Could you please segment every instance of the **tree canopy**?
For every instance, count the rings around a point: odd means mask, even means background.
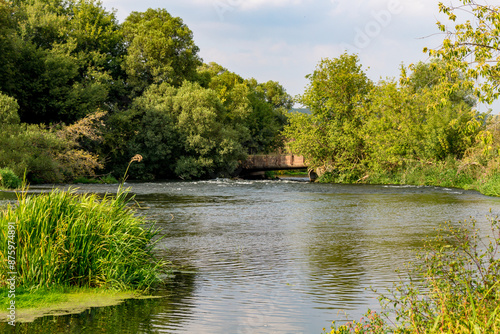
[[[148,85],[166,83],[176,86],[180,86],[184,80],[195,81],[197,69],[202,63],[198,55],[199,49],[194,43],[192,31],[184,24],[181,18],[172,16],[164,9],[149,9],[145,12],[133,12],[128,16],[123,25],[123,30],[128,47],[124,63],[124,67],[128,75],[129,84],[138,92],[142,92]]]
[[[452,4],[446,5],[440,1],[439,6],[439,11],[447,15],[453,26],[451,27],[444,23],[438,22],[439,29],[446,35],[440,48],[436,49],[424,49],[430,56],[442,58],[447,63],[447,70],[458,69],[470,80],[461,80],[462,84],[469,88],[476,84],[475,92],[477,97],[483,102],[490,103],[498,97],[500,92],[500,7],[487,4],[481,4],[473,0],[460,0],[458,5]],[[459,84],[458,82],[453,85],[454,90]]]

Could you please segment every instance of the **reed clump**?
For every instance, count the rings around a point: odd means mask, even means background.
[[[7,250],[8,224],[15,223],[15,233],[17,286],[23,288],[33,288],[62,286],[93,287],[146,290],[159,281],[159,275],[165,264],[154,259],[152,251],[154,244],[153,239],[158,233],[153,226],[146,228],[144,218],[137,217],[130,204],[133,199],[126,191],[120,191],[116,196],[106,195],[101,198],[94,194],[77,194],[75,189],[64,191],[55,189],[49,193],[29,196],[25,192],[19,193],[17,203],[0,211],[0,284],[5,284],[7,273],[12,271],[8,266]]]

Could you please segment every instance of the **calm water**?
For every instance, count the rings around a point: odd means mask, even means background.
[[[429,187],[405,187],[350,185],[325,185],[291,181],[245,181],[216,180],[202,182],[129,183],[141,207],[140,213],[156,220],[165,237],[157,246],[157,254],[180,267],[168,288],[159,292],[164,298],[152,300],[129,301],[117,306],[91,310],[83,314],[61,317],[46,317],[31,324],[18,326],[18,332],[35,333],[319,333],[334,320],[357,319],[369,308],[378,310],[378,302],[370,287],[384,290],[396,280],[395,269],[411,259],[414,251],[422,246],[422,239],[434,233],[434,229],[446,220],[459,221],[473,216],[486,225],[485,216],[491,208],[495,214],[500,210],[500,199],[483,196],[475,192]],[[80,190],[101,193],[116,191],[117,185],[84,185]],[[45,187],[31,187],[36,192]]]

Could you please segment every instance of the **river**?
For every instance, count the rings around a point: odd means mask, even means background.
[[[484,227],[489,209],[496,213],[500,210],[500,198],[485,197],[477,192],[446,188],[399,186],[313,184],[292,179],[277,181],[249,181],[221,179],[197,182],[130,183],[131,191],[141,206],[140,213],[156,221],[164,237],[156,247],[157,255],[172,262],[178,269],[167,288],[157,292],[165,298],[150,300],[130,300],[118,306],[92,309],[82,314],[38,319],[34,323],[18,326],[27,333],[321,333],[323,327],[328,328],[332,320],[358,319],[369,309],[380,309],[373,288],[383,291],[398,279],[394,271],[413,259],[414,252],[422,247],[424,237],[435,235],[435,228],[446,221],[457,222],[474,216]],[[101,193],[116,192],[117,185],[80,185],[81,191]],[[31,191],[45,191],[49,186],[32,186]]]

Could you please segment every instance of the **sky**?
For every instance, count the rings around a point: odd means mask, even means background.
[[[304,77],[312,72],[322,58],[336,58],[344,52],[359,54],[360,62],[370,78],[376,82],[382,79],[399,77],[400,66],[428,60],[428,56],[422,52],[424,47],[439,48],[443,38],[436,26],[437,19],[445,20],[438,8],[438,0],[167,0],[102,0],[103,6],[109,10],[115,8],[117,17],[121,23],[133,11],[144,11],[150,8],[165,8],[171,15],[180,17],[193,32],[195,44],[201,49],[199,54],[205,63],[215,62],[245,78],[256,78],[259,82],[278,81],[292,97],[303,93],[309,81]]]

